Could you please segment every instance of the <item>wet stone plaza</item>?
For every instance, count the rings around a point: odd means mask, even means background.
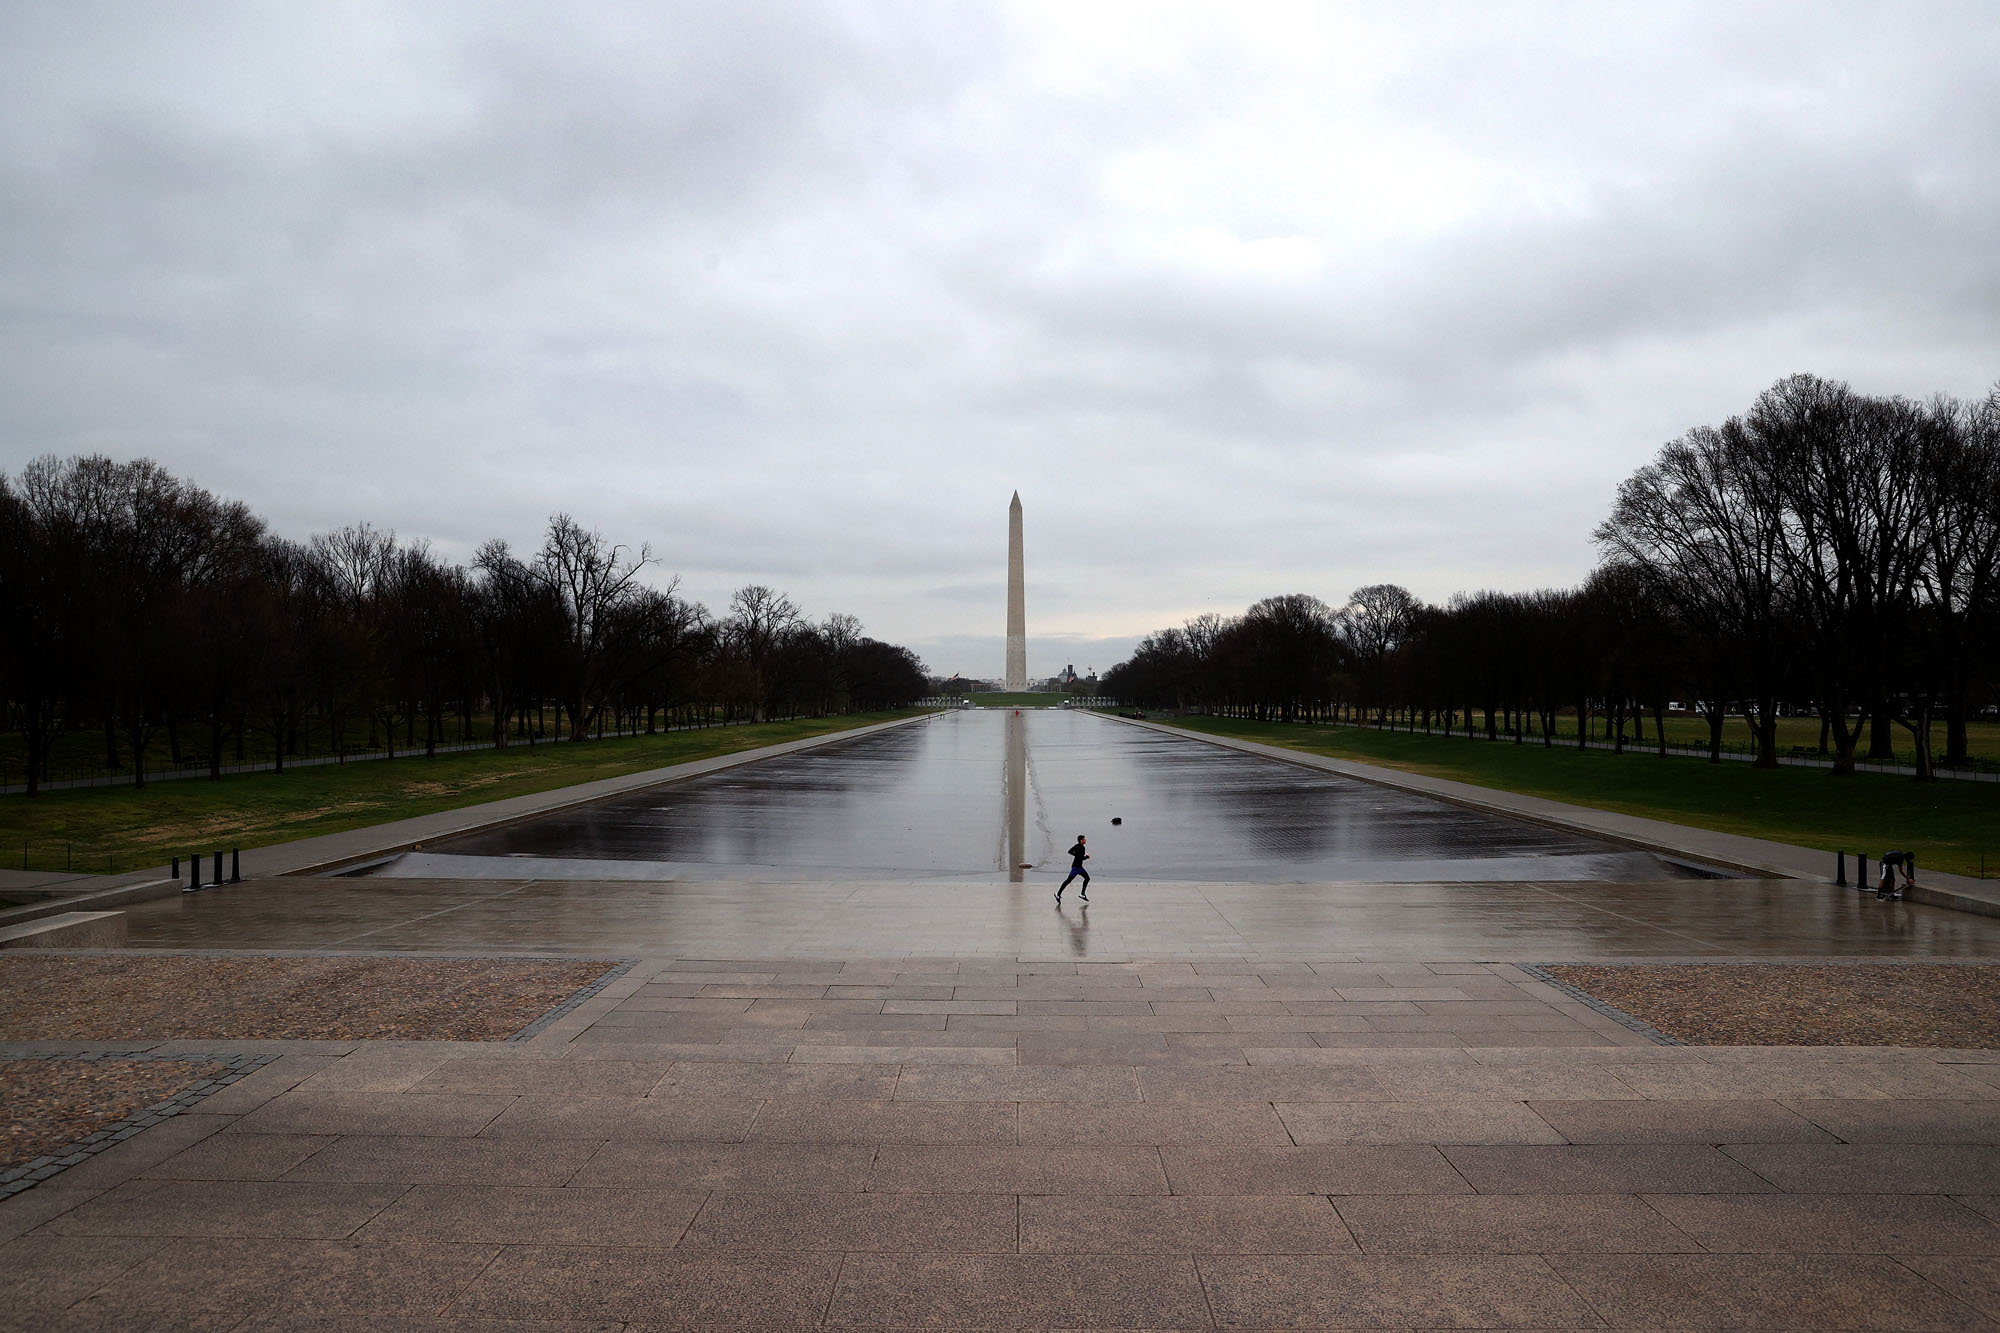
[[[240,889],[133,907],[130,938],[139,946],[650,953],[711,957],[961,955],[1102,960],[1207,957],[1573,960],[1712,956],[1969,957],[2000,953],[2000,920],[1914,905],[1886,905],[1799,881],[1703,877],[1653,854],[1091,715],[1029,710],[954,713],[454,837],[320,877],[276,879]],[[1087,835],[1094,892],[1087,910],[1073,889],[1059,912],[1051,900],[1076,833]]]
[[[2000,1329],[2000,1051],[1936,1045],[1682,1046],[1542,968],[1566,963],[1722,973],[1738,1010],[1785,1002],[1777,963],[1894,965],[1943,994],[2000,955],[2000,920],[1792,880],[1700,877],[1671,858],[1085,714],[983,712],[942,716],[483,827],[385,838],[359,863],[130,906],[128,955],[154,959],[142,1024],[111,953],[76,968],[45,1015],[15,1012],[0,1071],[50,1060],[203,1061],[234,1079],[169,1118],[83,1152],[0,1205],[0,1328],[287,1330],[712,1329]],[[423,1016],[492,1008],[501,962],[597,978],[522,1028],[485,1041],[426,1036]],[[291,983],[220,989],[205,963],[275,955]],[[1093,847],[1091,902],[1050,900],[1076,832]],[[366,980],[312,985],[307,965]]]

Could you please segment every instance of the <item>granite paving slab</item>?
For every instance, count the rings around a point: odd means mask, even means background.
[[[1702,1248],[1694,1238],[1639,1198],[1625,1193],[1458,1198],[1352,1195],[1332,1200],[1362,1250],[1372,1254],[1446,1255],[1581,1252],[1631,1253],[1693,1251]]]
[[[286,1180],[352,1183],[396,1183],[415,1185],[559,1186],[568,1183],[603,1145],[604,1140],[507,1139],[419,1136],[346,1135],[328,1141],[282,1175]],[[229,1135],[210,1142],[225,1145],[277,1142],[296,1145],[299,1139],[286,1137]]]
[[[1847,1143],[1900,1144],[1963,1144],[2000,1145],[2000,1100],[1957,1101],[1907,1098],[1891,1100],[1800,1100],[1788,1102],[1791,1110]]]
[[[480,1133],[489,1138],[734,1141],[742,1138],[757,1110],[757,1102],[722,1098],[569,1096],[560,1094],[529,1094],[505,1100],[507,1104],[481,1122]],[[439,1094],[426,1100],[447,1103],[484,1099],[465,1094]],[[425,1131],[375,1130],[380,1133]]]
[[[1834,1136],[1806,1115],[1770,1100],[1738,1100],[1728,1098],[1708,1100],[1532,1101],[1526,1106],[1571,1144],[1719,1144],[1726,1143],[1829,1142]]]
[[[1203,1257],[1197,1262],[1217,1326],[1261,1328],[1583,1328],[1599,1324],[1596,1311],[1540,1257],[1516,1255],[1469,1257],[1224,1255]]]
[[[1353,1253],[1355,1239],[1325,1198],[1314,1196],[1149,1197],[1082,1194],[1029,1196],[1020,1199],[1020,1251],[1034,1254]]]
[[[1646,1196],[1651,1207],[1708,1250],[1716,1252],[1773,1253],[1958,1254],[2000,1256],[2000,1223],[1958,1202],[1934,1195],[1794,1195],[1706,1195]]]
[[[586,1319],[631,1321],[650,1328],[695,1329],[724,1325],[769,1328],[803,1328],[818,1324],[843,1263],[840,1255],[761,1253],[750,1255],[722,1255],[628,1248],[527,1246],[504,1249],[449,1306],[456,1317],[527,1320]]]
[[[652,1189],[691,1192],[713,1191],[850,1192],[866,1190],[878,1151],[870,1146],[850,1144],[740,1144],[619,1141],[606,1144],[568,1182],[572,1188],[626,1189],[637,1185]]]
[[[1624,1193],[1772,1193],[1780,1187],[1716,1147],[1689,1144],[1545,1146],[1447,1146],[1438,1150],[1480,1194],[1546,1195]]]
[[[1054,1194],[1080,1193],[1105,1195],[1166,1194],[1169,1188],[1158,1149],[1130,1147],[1014,1147],[890,1145],[878,1149],[868,1188],[874,1192]]]
[[[1345,1146],[1260,1148],[1167,1148],[1159,1152],[1175,1195],[1344,1194],[1470,1194],[1473,1190],[1436,1147],[1426,1146]]]
[[[228,1132],[242,1134],[330,1134],[471,1136],[482,1131],[521,1099],[497,1095],[290,1092],[276,1097],[231,1125]]]
[[[755,1143],[956,1144],[1002,1145],[1015,1143],[1019,1106],[1014,1102],[992,1101],[953,1103],[844,1101],[822,1101],[800,1098],[766,1102],[759,1108],[745,1140]]]
[[[1905,1266],[1929,1279],[1933,1284],[1993,1320],[2000,1320],[2000,1260],[1945,1255],[1904,1258]]]
[[[755,1193],[717,1193],[710,1195],[679,1245],[681,1249],[786,1252],[836,1251],[846,1253],[1013,1253],[1017,1248],[1018,1200],[1010,1193],[928,1194],[813,1193],[791,1191]]]
[[[2000,1149],[1987,1145],[1935,1144],[1738,1144],[1720,1150],[1789,1193],[1918,1194],[1987,1194],[2000,1192]]]
[[[826,1321],[829,1327],[1072,1328],[1183,1329],[1209,1327],[1209,1312],[1192,1257],[1063,1255],[1006,1256],[942,1255],[852,1255],[843,1265]]]
[[[484,1185],[413,1185],[368,1222],[363,1234],[366,1239],[385,1241],[418,1240],[510,1244],[670,1247],[676,1243],[707,1197],[704,1192],[672,1192],[648,1188],[577,1189]]]
[[[357,1318],[432,1316],[445,1309],[456,1295],[495,1260],[496,1247],[414,1243],[390,1245],[354,1241],[175,1239],[69,1308],[60,1327],[63,1331],[152,1329],[229,1330],[250,1318],[289,1315],[347,1316]]]
[[[1551,1255],[1548,1260],[1555,1272],[1614,1328],[1742,1328],[1938,1330],[1988,1330],[1989,1322],[1973,1307],[1895,1258],[1877,1255]]]
[[[1348,1144],[1467,1144],[1558,1144],[1567,1139],[1549,1120],[1521,1101],[1467,1101],[1435,1102],[1279,1102],[1275,1108],[1292,1140],[1299,1145]]]
[[[155,1179],[269,1181],[280,1179],[328,1146],[349,1141],[326,1135],[255,1134],[210,1136],[143,1172],[146,1177]]]

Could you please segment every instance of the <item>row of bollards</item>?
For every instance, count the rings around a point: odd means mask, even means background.
[[[190,859],[191,872],[188,884],[183,888],[183,892],[195,892],[203,889],[203,853],[196,853]],[[210,888],[224,884],[223,853],[217,850],[213,855],[213,879]],[[240,864],[240,848],[230,851],[230,871],[228,883],[241,883]],[[175,880],[180,878],[180,858],[174,857],[172,873]]]
[[[1856,864],[1856,875],[1855,886],[1864,890],[1870,887],[1868,867],[1869,857],[1864,853],[1857,853],[1855,858]],[[1846,852],[1837,852],[1836,887],[1848,887]]]

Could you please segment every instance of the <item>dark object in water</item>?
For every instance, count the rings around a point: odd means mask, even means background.
[[[1122,817],[1113,817],[1111,821],[1112,825],[1122,825]]]

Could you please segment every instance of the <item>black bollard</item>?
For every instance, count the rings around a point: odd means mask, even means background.
[[[231,868],[230,883],[235,884],[241,882],[240,867],[240,848],[233,848],[231,855]]]
[[[213,863],[214,867],[213,886],[220,886],[223,882],[223,855],[219,850],[214,853]]]
[[[1848,886],[1846,867],[1846,857],[1844,850],[1837,852],[1837,877],[1835,882],[1837,887],[1844,887]]]
[[[201,855],[197,853],[191,856],[190,861],[191,872],[190,879],[190,891],[198,891],[202,887],[201,876]]]
[[[1856,859],[1857,873],[1857,887],[1864,889],[1869,887],[1868,858],[1865,853],[1858,853]]]
[[[172,865],[171,876],[174,880],[178,881],[180,873],[180,857],[177,855],[172,858]]]

